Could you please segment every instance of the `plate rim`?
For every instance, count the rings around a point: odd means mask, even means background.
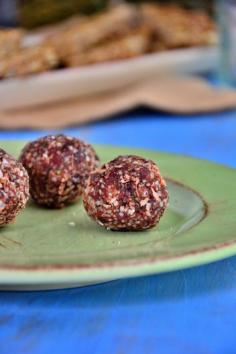
[[[203,46],[198,46],[186,48],[180,48],[168,50],[161,52],[148,53],[135,57],[118,60],[111,61],[92,64],[88,64],[83,66],[71,67],[43,72],[23,77],[15,77],[7,79],[3,79],[0,83],[0,87],[6,83],[23,83],[27,81],[33,81],[46,80],[47,82],[53,79],[61,79],[62,75],[64,80],[64,74],[68,74],[73,77],[75,73],[81,75],[94,74],[92,73],[98,69],[102,69],[104,71],[110,70],[111,71],[115,70],[115,69],[124,67],[128,64],[130,68],[135,63],[139,63],[145,60],[150,61],[157,59],[163,59],[169,58],[169,54],[180,56],[189,55],[193,55],[205,53],[211,53],[217,55],[218,51],[217,45],[207,45]]]
[[[120,60],[73,68],[68,68],[61,70],[50,71],[21,78],[13,78],[0,81],[0,95],[5,98],[0,103],[0,111],[8,111],[46,104],[54,103],[59,101],[94,95],[104,92],[120,89],[139,83],[153,77],[153,75],[162,76],[164,72],[168,74],[177,73],[188,73],[192,74],[209,70],[217,66],[219,51],[217,46],[213,45],[211,46],[199,46],[185,49],[177,49],[156,53],[151,53],[136,57]]]
[[[83,282],[93,282],[98,281],[100,282],[124,278],[148,275],[158,274],[201,266],[233,256],[236,254],[236,239],[235,241],[219,244],[218,249],[209,249],[199,252],[202,256],[201,261],[192,254],[182,255],[161,260],[155,257],[147,262],[148,257],[139,260],[137,263],[133,261],[129,261],[125,264],[116,262],[106,262],[102,267],[94,266],[82,268],[75,265],[64,269],[47,266],[33,269],[19,269],[19,267],[11,268],[0,268],[0,285],[27,284],[51,284],[58,283],[67,284],[73,282],[78,283]],[[28,278],[33,275],[35,278]],[[121,269],[124,273],[120,274]],[[93,270],[93,275],[90,274]]]

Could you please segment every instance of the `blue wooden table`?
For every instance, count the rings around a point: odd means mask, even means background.
[[[0,354],[34,353],[39,354],[65,354],[69,353],[86,354],[236,354],[236,256],[213,264],[167,274],[111,282],[106,284],[68,290],[41,292],[0,292]],[[184,116],[172,115],[144,110],[139,110],[116,116],[111,120],[76,128],[64,130],[68,133],[78,136],[93,143],[109,143],[127,146],[134,146],[185,154],[208,159],[231,166],[236,168],[236,111],[204,115]],[[15,132],[0,132],[0,139],[32,139],[46,133],[29,131]]]

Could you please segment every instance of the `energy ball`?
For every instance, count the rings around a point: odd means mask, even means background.
[[[8,224],[14,220],[19,213],[25,206],[29,197],[29,178],[27,172],[21,163],[16,160],[2,149],[0,149],[0,226],[4,226]]]
[[[163,214],[168,202],[168,193],[165,180],[161,176],[157,165],[153,162],[137,156],[120,156],[104,165],[90,176],[87,186],[84,192],[83,200],[85,208],[89,216],[99,224],[110,230],[114,230],[127,231],[148,229],[154,227],[158,222]]]
[[[99,165],[99,160],[92,146],[76,138],[70,137],[63,135],[50,135],[28,143],[21,153],[20,160],[28,172],[30,180],[30,193],[33,200],[40,205],[55,208],[61,208],[77,199],[81,195],[90,174]]]

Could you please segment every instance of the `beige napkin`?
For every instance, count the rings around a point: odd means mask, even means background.
[[[143,82],[137,85],[110,92],[107,92],[99,95],[46,105],[36,106],[32,108],[0,112],[0,128],[14,129],[19,128],[33,128],[48,129],[61,128],[66,126],[85,123],[108,118],[112,115],[141,105],[168,112],[188,114],[204,112],[210,112],[228,109],[236,107],[236,91],[225,89],[218,89],[211,86],[203,79],[192,77],[169,77],[159,78]]]

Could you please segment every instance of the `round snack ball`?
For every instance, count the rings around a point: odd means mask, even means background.
[[[6,225],[13,221],[20,211],[25,207],[26,203],[29,198],[29,178],[27,172],[21,163],[16,160],[2,149],[0,149],[0,226]]]
[[[153,162],[137,156],[120,156],[104,165],[90,176],[83,198],[85,208],[91,218],[108,229],[125,231],[132,230],[142,230],[151,228],[159,221],[168,203],[168,193],[165,181],[162,177],[156,164]]]
[[[49,135],[27,144],[21,153],[20,160],[28,172],[30,179],[30,193],[33,200],[40,205],[56,208],[61,208],[78,198],[82,193],[90,173],[98,166],[99,160],[93,148],[79,139],[62,135]]]

